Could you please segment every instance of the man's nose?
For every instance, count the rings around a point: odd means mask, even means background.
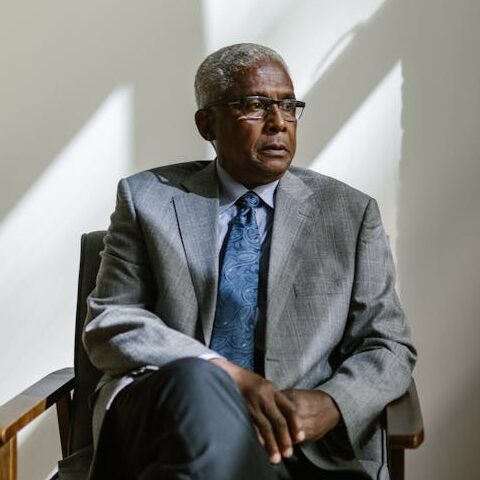
[[[286,129],[286,123],[284,119],[280,110],[279,106],[275,104],[272,104],[269,109],[267,113],[266,122],[266,126],[269,130],[282,131]]]

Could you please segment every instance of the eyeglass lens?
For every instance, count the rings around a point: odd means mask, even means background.
[[[304,107],[297,106],[296,100],[292,99],[284,99],[276,102],[266,97],[255,97],[244,97],[241,103],[241,107],[245,116],[252,119],[259,118],[264,118],[268,113],[273,103],[277,104],[283,118],[288,121],[294,121],[300,118]]]

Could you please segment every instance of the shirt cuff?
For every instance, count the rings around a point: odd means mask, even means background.
[[[210,353],[206,354],[202,354],[197,357],[206,360],[210,360],[220,358],[220,359],[224,359],[224,357],[218,354],[214,353]]]

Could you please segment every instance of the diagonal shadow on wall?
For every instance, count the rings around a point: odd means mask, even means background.
[[[403,16],[399,1],[391,0],[385,3],[368,21],[354,28],[351,32],[353,39],[347,47],[312,87],[304,98],[307,103],[307,109],[298,130],[298,146],[296,163],[303,166],[308,166],[328,144],[347,122],[385,76],[401,58],[403,35],[399,19]]]

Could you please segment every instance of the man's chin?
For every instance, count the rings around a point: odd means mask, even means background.
[[[268,162],[262,161],[257,164],[255,179],[251,175],[251,185],[255,184],[255,186],[268,184],[280,179],[284,175],[288,168],[291,162],[274,162],[270,161]]]
[[[258,159],[258,165],[260,170],[268,176],[277,176],[281,177],[286,171],[290,165],[292,160],[291,156],[277,156],[259,155],[257,159]]]

